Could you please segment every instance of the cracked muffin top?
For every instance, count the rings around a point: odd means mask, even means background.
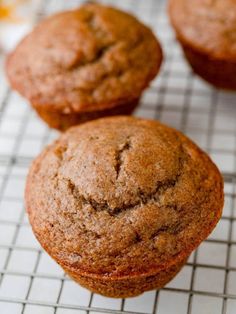
[[[12,86],[33,103],[40,105],[62,110],[65,113],[114,107],[118,103],[125,101],[131,101],[138,98],[143,90],[156,75],[161,64],[162,56],[160,45],[150,29],[141,23],[134,17],[117,9],[97,4],[85,4],[76,10],[63,12],[50,17],[41,23],[27,36],[20,43],[8,58],[6,67],[8,76]]]
[[[193,45],[194,48],[206,53],[215,58],[236,61],[236,0],[230,0],[170,0],[169,11],[172,22],[176,29],[181,40],[182,40],[188,44]]]
[[[216,167],[205,153],[186,137],[177,131],[154,121],[144,120],[131,117],[119,116],[96,120],[70,129],[53,144],[45,149],[43,153],[34,161],[27,180],[26,193],[26,206],[33,229],[42,246],[62,265],[79,270],[84,274],[108,276],[123,276],[140,273],[152,273],[175,262],[190,253],[211,231],[221,216],[223,202],[222,179]]]

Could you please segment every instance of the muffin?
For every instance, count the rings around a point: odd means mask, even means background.
[[[183,48],[184,53],[194,71],[204,79],[218,88],[236,90],[236,0],[230,0],[170,0],[169,5],[169,13],[172,24],[176,32],[179,41]]]
[[[151,30],[131,15],[114,8],[92,3],[82,5],[78,10],[63,12],[49,17],[40,24],[27,36],[23,39],[9,56],[6,62],[6,70],[12,88],[28,99],[39,115],[49,126],[60,130],[64,130],[73,125],[102,116],[122,114],[130,114],[137,105],[143,91],[158,72],[162,61],[162,53],[160,45]]]
[[[32,164],[27,180],[25,196],[27,210],[34,233],[44,249],[60,264],[67,274],[83,286],[97,293],[112,297],[129,297],[138,295],[147,290],[161,288],[177,274],[191,253],[210,233],[220,218],[223,204],[223,182],[219,171],[207,155],[181,133],[155,121],[138,119],[133,117],[118,116],[95,120],[72,128],[62,134],[58,140],[44,150]]]

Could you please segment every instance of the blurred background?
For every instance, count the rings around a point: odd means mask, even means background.
[[[28,0],[0,0],[0,48],[2,52],[6,52],[12,49],[22,36],[29,31],[33,24],[35,20],[35,14],[37,11],[39,4],[40,6],[40,1],[36,0],[32,1]]]
[[[104,298],[91,293],[72,282],[39,246],[32,233],[24,209],[23,197],[25,178],[32,159],[49,143],[58,135],[56,131],[49,130],[30,108],[25,100],[10,90],[4,72],[4,62],[6,54],[12,49],[22,36],[30,30],[32,26],[46,16],[58,11],[76,7],[84,1],[76,0],[37,0],[33,1],[21,0],[0,0],[0,314],[7,314],[37,314],[113,313],[203,314],[236,314],[236,215],[235,206],[236,182],[236,93],[224,92],[213,88],[193,74],[183,57],[182,52],[175,39],[166,14],[166,0],[138,0],[102,1],[119,7],[134,14],[151,27],[159,38],[164,48],[165,58],[160,74],[145,93],[135,114],[142,117],[157,119],[180,130],[190,137],[201,147],[208,152],[219,167],[224,176],[226,197],[223,217],[215,230],[210,236],[191,257],[179,275],[162,290],[148,292],[139,297],[125,300]]]

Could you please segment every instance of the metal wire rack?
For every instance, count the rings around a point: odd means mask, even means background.
[[[1,69],[0,74],[0,314],[31,314],[120,313],[131,314],[135,313],[180,314],[236,314],[236,214],[235,207],[236,185],[236,94],[222,92],[212,88],[195,76],[185,62],[168,22],[165,10],[166,2],[162,0],[126,0],[118,1],[104,1],[114,4],[134,13],[154,29],[161,41],[165,52],[165,61],[160,74],[145,94],[135,115],[158,119],[182,131],[189,136],[210,154],[221,170],[225,179],[225,206],[222,219],[213,233],[192,255],[179,275],[161,291],[152,291],[132,299],[108,299],[92,293],[72,282],[52,260],[40,248],[31,231],[24,209],[23,198],[24,182],[30,162],[48,142],[57,136],[56,132],[48,129],[35,115],[22,98],[9,90],[3,72],[4,55],[0,54]],[[60,10],[78,6],[83,1],[42,0],[35,14],[36,19]]]

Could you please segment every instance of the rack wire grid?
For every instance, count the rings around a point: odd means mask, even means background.
[[[25,178],[31,161],[47,143],[51,142],[58,134],[45,126],[20,96],[10,91],[3,72],[4,54],[0,55],[1,62],[0,85],[0,314],[29,314],[122,313],[131,314],[135,313],[180,314],[236,314],[236,214],[235,207],[236,185],[236,94],[215,90],[193,74],[184,59],[170,27],[166,13],[166,2],[161,0],[124,0],[122,1],[107,1],[135,14],[156,32],[164,48],[165,62],[158,77],[145,93],[135,114],[142,117],[158,119],[182,131],[208,152],[219,167],[225,179],[225,205],[222,218],[211,236],[194,252],[181,272],[163,290],[147,292],[138,297],[127,299],[110,299],[92,293],[71,281],[40,247],[33,235],[24,210],[23,195]],[[37,20],[56,11],[78,6],[82,1],[72,1],[42,0],[35,14]]]

